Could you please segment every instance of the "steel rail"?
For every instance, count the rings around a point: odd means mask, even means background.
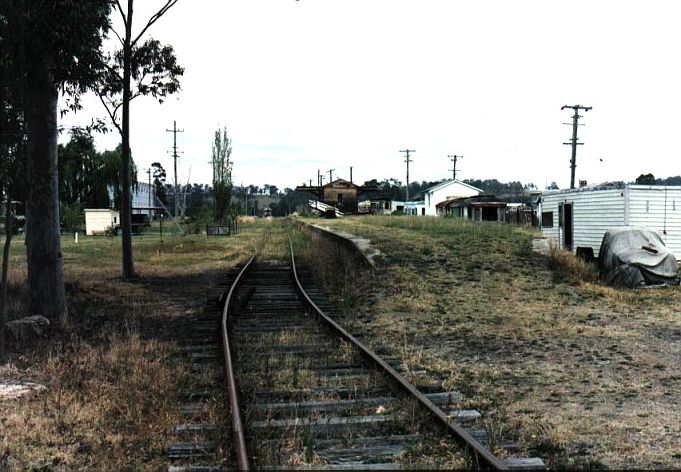
[[[476,459],[478,468],[488,468],[494,470],[510,470],[508,466],[501,461],[460,426],[450,420],[439,407],[434,404],[422,393],[417,389],[387,363],[327,315],[316,305],[303,288],[297,273],[292,241],[289,235],[289,245],[291,257],[291,266],[297,290],[304,300],[314,311],[319,318],[342,338],[356,347],[361,353],[364,358],[384,371],[398,387],[409,396],[415,398],[420,404],[438,423],[446,428],[449,434],[455,438],[460,445]]]
[[[237,469],[241,471],[248,471],[250,468],[239,404],[238,395],[232,360],[228,333],[227,330],[227,322],[232,306],[232,301],[238,285],[242,278],[252,265],[257,256],[257,252],[248,261],[236,277],[230,288],[223,307],[221,325],[221,333],[223,349],[225,380],[227,388],[231,413],[231,419],[232,437],[237,460]]]

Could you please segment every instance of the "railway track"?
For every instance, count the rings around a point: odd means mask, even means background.
[[[290,241],[290,260],[286,263],[251,260],[232,276],[233,282],[219,298],[224,301],[222,331],[225,378],[230,406],[232,439],[238,470],[287,468],[384,470],[408,468],[477,468],[499,470],[542,468],[543,464],[539,459],[517,458],[498,459],[485,447],[486,431],[479,426],[479,412],[457,408],[462,398],[458,392],[430,389],[425,394],[404,379],[405,367],[399,358],[380,358],[337,324],[342,316],[325,298],[310,276],[297,270]],[[207,466],[196,469],[187,465],[172,470],[214,470]],[[207,444],[203,460],[216,451]],[[187,450],[193,449],[190,443],[183,446]]]

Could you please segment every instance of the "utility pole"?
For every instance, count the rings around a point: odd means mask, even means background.
[[[353,168],[354,167],[350,166],[350,181],[352,184],[353,180]]]
[[[179,209],[178,192],[177,171],[177,159],[178,155],[177,146],[177,132],[184,132],[184,130],[178,130],[176,125],[176,121],[174,121],[173,130],[166,129],[166,132],[173,132],[173,148],[174,170],[174,192],[175,210],[175,214],[174,216],[176,220],[178,215]]]
[[[409,201],[409,166],[410,162],[414,162],[410,159],[410,153],[412,153],[416,151],[414,150],[407,149],[398,151],[406,154],[406,158],[404,162],[406,163],[406,201]]]
[[[572,149],[571,160],[571,178],[570,189],[575,189],[575,184],[576,154],[577,145],[583,145],[583,143],[579,143],[577,137],[578,119],[582,117],[579,113],[579,110],[589,111],[593,107],[587,107],[579,105],[570,106],[565,104],[561,109],[572,108],[574,112],[572,127],[573,127],[572,137],[569,143],[562,143],[565,145],[571,145]],[[567,125],[571,123],[563,123]]]
[[[332,174],[335,169],[329,169],[328,171],[330,175],[329,182],[329,183],[333,181]]]
[[[152,206],[152,197],[151,176],[151,168],[146,168],[148,169],[145,169],[148,175],[148,186],[149,184],[148,191],[148,206],[151,208]],[[149,211],[151,215],[151,209]]]
[[[461,156],[453,155],[448,155],[448,156],[453,163],[453,169],[450,170],[453,172],[453,180],[456,180],[456,169],[457,159],[461,159],[463,158],[462,154]]]
[[[322,185],[320,169],[318,169],[318,186],[321,186]]]

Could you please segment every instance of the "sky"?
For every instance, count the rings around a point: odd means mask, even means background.
[[[185,67],[181,91],[161,104],[148,97],[136,98],[131,105],[131,149],[143,182],[151,162],[160,161],[172,181],[172,121],[184,132],[177,135],[179,182],[211,183],[211,146],[216,129],[225,127],[233,141],[234,184],[275,185],[282,189],[317,180],[317,169],[349,180],[352,165],[354,181],[390,178],[406,181],[403,149],[411,149],[410,181],[437,180],[452,177],[450,155],[458,155],[457,177],[461,179],[492,179],[533,183],[542,188],[554,181],[564,189],[570,185],[570,146],[572,109],[560,110],[563,105],[584,105],[593,109],[581,113],[576,178],[591,183],[620,180],[632,181],[642,173],[663,177],[680,175],[681,140],[677,139],[681,125],[681,27],[681,2],[675,1],[413,0],[180,0],[146,35],[174,46],[180,64]],[[65,119],[65,124],[89,123],[91,116],[106,116],[97,98],[89,96],[82,111]],[[136,1],[136,32],[163,1],[157,0]],[[99,150],[114,148],[121,138],[114,132],[95,138]]]

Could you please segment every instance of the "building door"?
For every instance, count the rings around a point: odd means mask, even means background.
[[[563,206],[563,212],[564,234],[564,248],[571,251],[573,248],[573,203],[565,203]]]

